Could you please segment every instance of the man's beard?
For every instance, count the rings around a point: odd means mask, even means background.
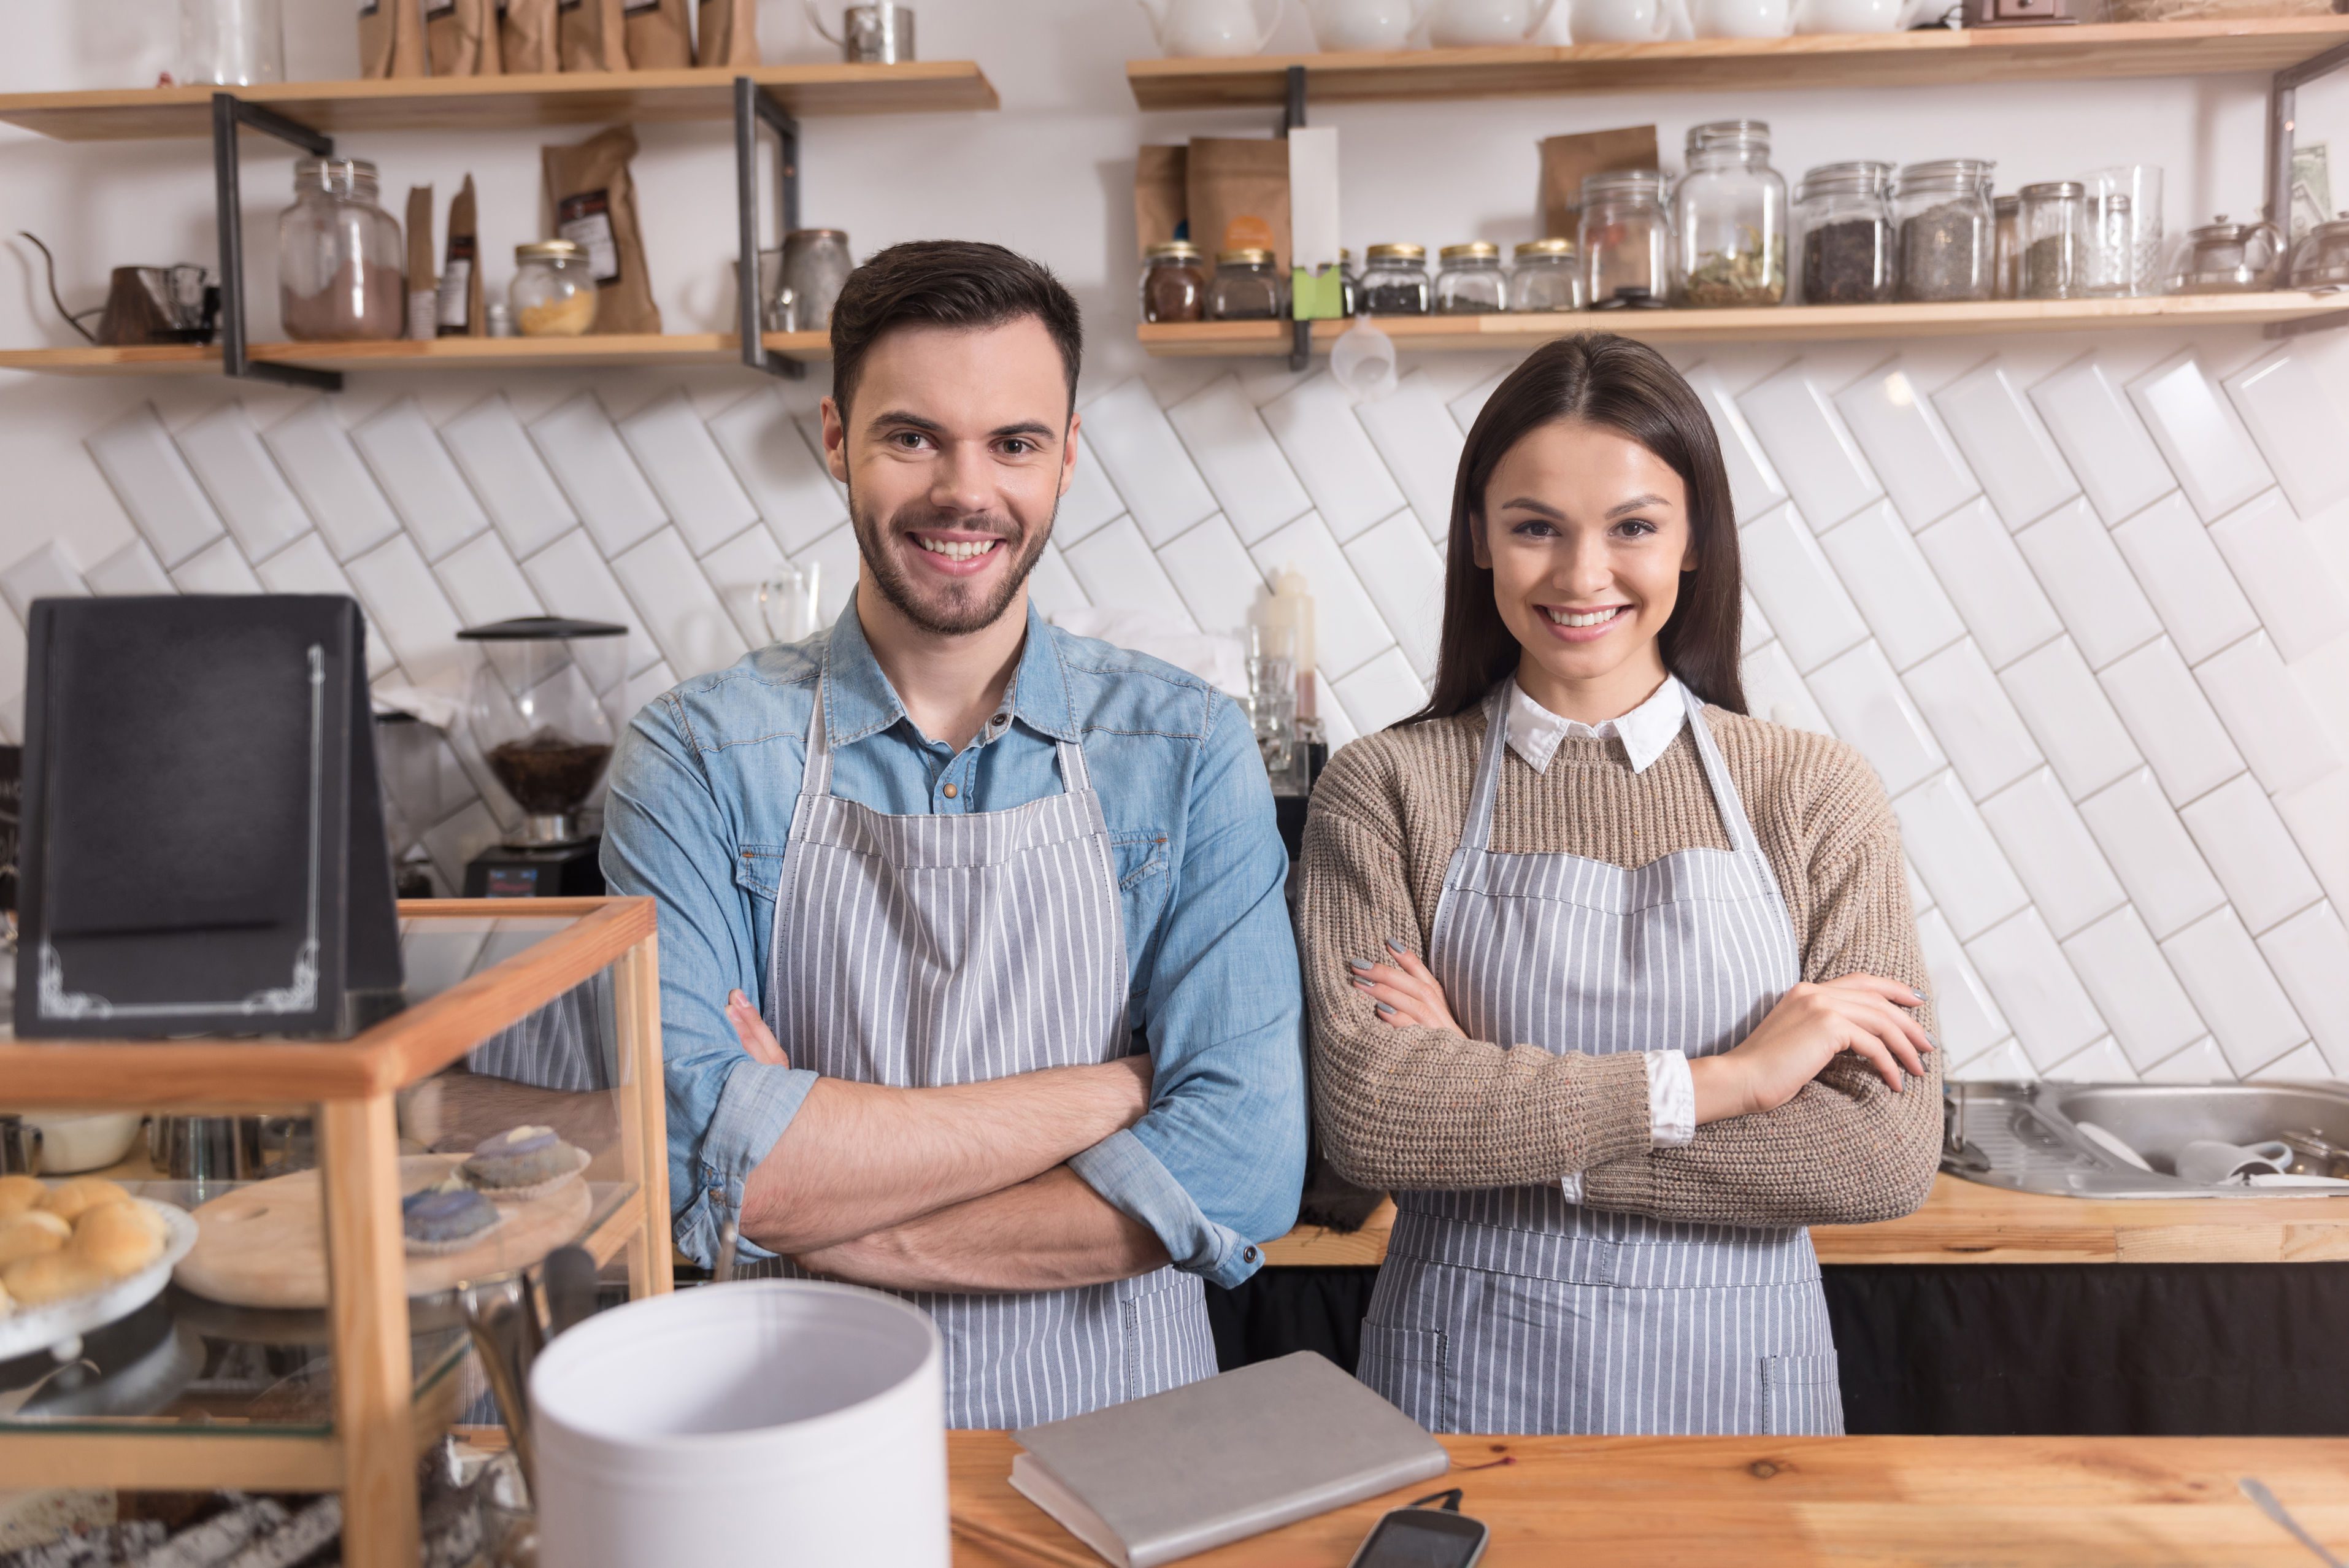
[[[998,623],[1030,574],[1050,531],[1051,517],[1029,538],[1028,531],[1004,514],[986,514],[976,518],[942,513],[918,503],[899,510],[885,533],[851,491],[849,501],[853,525],[863,560],[882,596],[915,626],[934,635],[957,636],[976,633]],[[983,590],[973,583],[948,580],[938,583],[926,602],[901,571],[887,548],[889,535],[926,528],[996,532],[1002,541],[997,549],[1018,552],[992,589]]]

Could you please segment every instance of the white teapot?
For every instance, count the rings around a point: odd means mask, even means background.
[[[1443,0],[1429,23],[1430,43],[1438,47],[1491,46],[1520,44],[1528,41],[1547,17],[1556,0]]]
[[[1425,16],[1428,0],[1304,0],[1318,47],[1324,52],[1401,50]]]
[[[1138,0],[1151,22],[1161,52],[1174,57],[1230,57],[1257,54],[1265,48],[1278,23],[1283,0],[1271,0],[1270,14],[1260,17],[1256,0]]]

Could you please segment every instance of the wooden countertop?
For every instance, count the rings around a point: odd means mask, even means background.
[[[2024,1194],[1943,1175],[1920,1211],[1902,1219],[1867,1225],[1815,1227],[1812,1235],[1823,1264],[2205,1262],[2299,1262],[2349,1259],[2349,1196],[2115,1202]],[[1303,1225],[1263,1249],[1271,1265],[1374,1265],[1383,1259],[1395,1210],[1388,1202],[1358,1232],[1345,1233]]]
[[[2349,1548],[2349,1439],[1984,1438],[1645,1439],[1449,1437],[1455,1465],[1450,1475],[1187,1560],[1202,1568],[1342,1566],[1381,1512],[1451,1484],[1465,1489],[1463,1509],[1492,1528],[1485,1568],[1551,1563],[1796,1563],[1968,1564],[2191,1563],[2278,1568],[2313,1559],[2238,1491],[2239,1478],[2258,1476],[2318,1540]],[[949,1432],[948,1448],[957,1568],[1099,1568],[1100,1560],[1008,1484],[1015,1445],[1004,1432]]]

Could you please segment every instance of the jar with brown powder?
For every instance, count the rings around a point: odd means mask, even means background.
[[[295,202],[279,215],[278,232],[281,318],[287,337],[299,341],[325,342],[398,339],[402,335],[407,304],[400,224],[379,206],[376,165],[361,160],[306,158],[295,163]]]
[[[1206,318],[1208,279],[1199,247],[1185,240],[1155,242],[1147,247],[1145,264],[1141,282],[1142,319],[1150,324],[1201,322]]]

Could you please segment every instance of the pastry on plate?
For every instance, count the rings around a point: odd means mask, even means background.
[[[426,1253],[455,1251],[466,1247],[502,1221],[494,1206],[479,1192],[460,1184],[443,1184],[411,1194],[402,1202],[403,1232],[409,1250]]]
[[[42,1211],[28,1211],[0,1219],[0,1269],[21,1260],[62,1249],[72,1234],[72,1227],[54,1214]]]
[[[0,1219],[35,1208],[47,1197],[49,1189],[36,1177],[23,1174],[0,1175]]]
[[[50,1189],[38,1206],[69,1222],[78,1220],[88,1210],[101,1204],[131,1202],[130,1195],[117,1183],[101,1178],[80,1177],[68,1180]]]
[[[0,1272],[0,1284],[21,1306],[32,1307],[96,1292],[114,1282],[94,1260],[69,1251],[57,1251],[26,1258]]]
[[[561,1139],[550,1127],[523,1126],[505,1130],[481,1141],[461,1168],[476,1186],[493,1191],[512,1191],[540,1187],[576,1174],[583,1163],[579,1150]]]
[[[168,1235],[160,1218],[143,1204],[134,1202],[105,1203],[87,1211],[74,1227],[69,1249],[97,1264],[112,1279],[125,1278],[142,1270],[162,1254]]]

